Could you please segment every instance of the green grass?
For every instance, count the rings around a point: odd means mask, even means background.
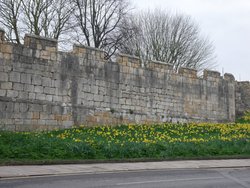
[[[242,116],[243,117],[238,118],[236,121],[237,123],[241,123],[250,124],[250,111],[246,111]]]
[[[65,130],[60,130],[48,132],[0,132],[0,163],[20,161],[27,163],[27,161],[39,161],[47,163],[54,161],[62,161],[95,160],[107,160],[160,159],[158,160],[167,159],[207,158],[234,157],[250,157],[250,124],[158,124],[153,125],[124,125],[113,127],[109,126],[87,127],[77,128]]]

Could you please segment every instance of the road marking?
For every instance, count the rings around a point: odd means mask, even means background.
[[[184,181],[190,181],[205,180],[223,179],[226,179],[223,177],[206,177],[202,178],[195,178],[179,179],[163,180],[148,181],[134,182],[124,183],[120,183],[116,184],[117,186],[128,185],[144,184],[159,183],[169,182]]]
[[[227,172],[221,172],[219,173],[225,177],[225,178],[229,179],[242,186],[245,188],[249,188],[249,185],[232,176]]]

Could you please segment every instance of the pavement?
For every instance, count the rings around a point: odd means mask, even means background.
[[[113,163],[91,164],[55,165],[43,165],[21,166],[0,166],[0,180],[2,179],[21,178],[25,177],[42,176],[51,176],[55,175],[57,176],[61,176],[69,174],[92,174],[113,172],[132,171],[158,170],[177,169],[196,169],[219,168],[241,168],[250,167],[250,159],[231,159],[229,160],[194,160],[172,161],[150,162],[123,163]]]

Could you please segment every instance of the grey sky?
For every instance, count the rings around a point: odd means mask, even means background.
[[[250,20],[249,22],[250,14],[250,0],[134,0],[133,3],[136,8],[145,10],[158,8],[173,12],[183,13],[191,16],[200,26],[202,34],[209,37],[209,39],[213,41],[216,49],[217,61],[218,67],[215,69],[220,72],[224,71],[233,74],[237,80],[250,80]]]

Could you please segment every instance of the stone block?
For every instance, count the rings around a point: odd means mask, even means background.
[[[37,85],[42,85],[42,80],[41,75],[32,75],[32,84]]]
[[[49,78],[43,77],[42,80],[42,86],[51,87],[51,79]]]
[[[34,93],[29,93],[29,97],[28,95],[29,100],[35,100],[35,98],[36,94]]]
[[[8,102],[7,104],[6,102],[5,111],[7,113],[13,113],[14,111],[14,103],[10,102]],[[10,114],[10,118],[12,115],[13,114]]]
[[[72,121],[64,121],[60,124],[64,127],[62,128],[72,128],[70,127],[74,126],[74,122]]]
[[[14,90],[19,91],[23,91],[24,89],[24,88],[23,84],[18,83],[14,83],[13,88]]]
[[[24,90],[28,92],[34,92],[34,90],[35,86],[33,85],[29,85],[25,84],[24,86]]]
[[[12,56],[12,54],[8,53],[3,53],[3,58],[6,60],[11,60]]]
[[[45,95],[46,94],[55,95],[56,91],[56,89],[55,88],[45,87],[44,90]]]
[[[41,86],[35,86],[34,91],[36,93],[43,93],[43,87]]]
[[[6,90],[10,90],[14,87],[13,86],[12,82],[5,82],[1,83],[1,89]]]
[[[8,80],[8,74],[3,72],[0,72],[0,81],[4,81],[7,82]]]
[[[42,50],[40,56],[40,58],[49,60],[50,58],[50,52],[48,51]]]
[[[32,56],[33,50],[28,48],[23,48],[23,56],[33,57]]]
[[[42,112],[43,110],[43,106],[39,104],[31,104],[30,107],[30,112]]]
[[[19,98],[24,99],[28,99],[29,97],[29,93],[26,91],[19,91]]]
[[[46,120],[46,125],[52,126],[55,125],[55,126],[59,123],[55,120]]]
[[[46,101],[51,102],[53,101],[53,95],[46,95]]]
[[[1,48],[1,52],[3,53],[12,54],[13,50],[13,48],[12,44],[8,44],[4,43],[6,44],[2,44]]]
[[[9,75],[9,80],[12,82],[20,82],[21,76],[21,74],[17,72],[11,72]]]
[[[19,95],[18,91],[12,90],[7,90],[7,97],[14,98],[18,97],[18,93]]]
[[[92,86],[91,90],[93,94],[98,94],[98,86]]]
[[[5,90],[0,89],[0,96],[2,97],[6,96],[7,91]]]
[[[23,103],[22,102],[19,106],[20,112],[23,112],[21,113],[26,112],[29,110],[27,109],[29,109],[27,104]]]
[[[45,100],[46,99],[46,95],[41,93],[37,93],[36,96],[36,100]]]
[[[101,95],[94,95],[94,101],[101,102],[103,101],[103,96]]]
[[[52,61],[56,61],[57,59],[57,53],[53,52],[51,52],[50,57],[51,62]]]
[[[30,84],[31,84],[31,74],[22,73],[21,76],[21,83]]]
[[[53,102],[61,102],[62,100],[62,96],[53,96]]]
[[[20,104],[18,103],[14,103],[14,114],[18,114],[20,110]]]
[[[52,109],[52,114],[61,114],[62,112],[62,107],[60,106],[53,106]]]

